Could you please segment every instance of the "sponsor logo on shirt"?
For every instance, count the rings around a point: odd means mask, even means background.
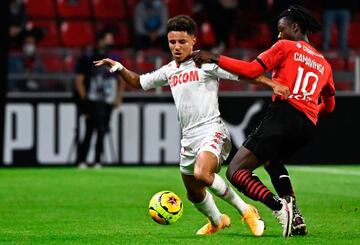
[[[180,73],[182,74],[174,74],[170,79],[170,86],[173,87],[177,86],[177,85],[186,83],[190,82],[199,81],[199,77],[198,70],[189,70],[191,71],[187,71]]]

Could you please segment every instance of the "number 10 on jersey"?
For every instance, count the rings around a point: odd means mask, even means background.
[[[319,79],[317,74],[313,72],[309,71],[304,74],[304,68],[302,67],[298,67],[298,71],[294,88],[293,89],[292,93],[289,97],[289,98],[293,98],[298,100],[302,100],[311,101],[311,95],[313,95],[316,89],[317,84]]]

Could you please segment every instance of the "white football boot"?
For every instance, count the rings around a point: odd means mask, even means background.
[[[277,218],[283,229],[283,237],[289,237],[291,236],[291,232],[293,217],[293,203],[292,205],[293,198],[291,197],[286,197],[280,199],[283,205],[281,209],[278,211],[273,211],[273,215]],[[286,200],[287,198],[288,200],[288,201]]]

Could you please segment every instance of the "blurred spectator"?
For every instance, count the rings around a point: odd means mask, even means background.
[[[44,72],[44,67],[41,58],[37,52],[37,42],[42,39],[43,35],[40,29],[35,28],[28,30],[22,31],[19,38],[22,44],[22,49],[20,53],[15,53],[9,57],[9,73],[16,74],[23,74],[27,73],[38,74]],[[28,79],[12,80],[9,81],[9,85],[8,87],[9,91],[39,91],[46,90],[46,81],[42,80],[38,80],[32,79],[30,75],[27,75]]]
[[[159,47],[165,50],[168,50],[168,47],[166,33],[166,26],[168,18],[168,11],[166,6],[163,1],[159,0],[140,0],[136,6],[135,11],[134,19],[135,23],[135,50],[143,49],[147,49],[151,47]]]
[[[109,73],[107,69],[103,67],[95,67],[92,61],[112,56],[108,54],[114,43],[114,36],[112,32],[105,30],[97,34],[96,41],[96,46],[91,50],[86,51],[79,59],[76,69],[76,101],[78,105],[79,114],[84,114],[86,119],[85,126],[86,126],[84,140],[78,144],[78,157],[77,161],[80,168],[85,168],[88,166],[86,161],[93,133],[96,131],[97,137],[95,151],[95,168],[101,168],[101,158],[103,151],[104,137],[110,130],[109,124],[112,110],[121,104],[124,87],[124,83],[120,82],[120,77],[113,73]]]
[[[230,34],[233,28],[233,23],[235,23],[237,11],[238,4],[238,0],[209,0],[203,2],[209,17],[209,19],[214,30],[216,39],[216,46],[213,50],[213,52],[220,53],[227,47],[229,39]]]
[[[194,11],[197,7],[197,0],[165,0],[165,2],[167,6],[169,14],[169,17],[173,17],[179,15],[185,15],[192,16]]]
[[[10,21],[9,34],[11,39],[11,43],[12,45],[17,44],[19,44],[19,40],[21,32],[25,30],[26,21],[27,19],[25,6],[23,0],[10,0],[10,6],[9,4],[10,12]]]
[[[340,50],[343,56],[346,57],[349,55],[349,50],[347,44],[347,39],[352,10],[356,10],[356,1],[350,0],[322,0],[323,16],[323,34],[324,38],[323,45],[323,50],[326,51],[328,50],[330,46],[332,29],[333,25],[336,24],[338,31],[338,42]]]

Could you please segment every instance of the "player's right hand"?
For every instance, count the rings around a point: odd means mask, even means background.
[[[202,64],[207,63],[218,63],[219,57],[219,55],[217,54],[212,53],[208,51],[204,51],[196,50],[198,51],[194,51],[191,56],[198,67],[201,67]]]

